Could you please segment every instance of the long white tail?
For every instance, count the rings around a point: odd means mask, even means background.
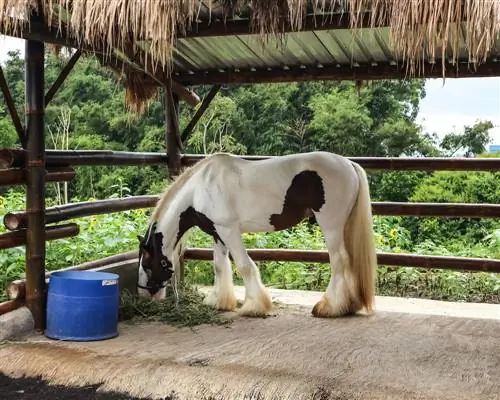
[[[349,268],[352,278],[355,279],[354,287],[357,290],[356,297],[360,302],[359,306],[369,312],[373,311],[375,296],[375,277],[377,266],[377,260],[371,206],[371,202],[367,177],[365,171],[357,164],[353,162],[359,181],[359,190],[356,202],[347,221],[344,231],[345,243],[347,251],[349,255]]]

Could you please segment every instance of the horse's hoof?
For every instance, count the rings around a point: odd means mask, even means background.
[[[250,299],[246,300],[242,307],[238,311],[239,316],[251,317],[266,317],[272,309],[273,305],[271,300],[267,295],[263,295],[259,298],[259,302],[255,299]]]
[[[222,311],[232,311],[236,308],[237,304],[237,300],[235,296],[231,294],[226,295],[217,297],[217,295],[212,291],[204,300],[205,304],[217,310]]]

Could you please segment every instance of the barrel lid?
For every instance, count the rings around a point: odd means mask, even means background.
[[[118,274],[96,271],[59,271],[51,273],[50,278],[56,278],[78,280],[93,280],[97,281],[102,280],[116,280],[120,277]]]

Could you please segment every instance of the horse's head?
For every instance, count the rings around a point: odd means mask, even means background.
[[[149,297],[155,300],[159,300],[165,297],[165,286],[172,276],[174,269],[171,261],[163,252],[163,234],[160,232],[156,232],[156,222],[153,222],[149,227],[148,231],[145,238],[139,236],[139,265],[137,286],[139,295]]]

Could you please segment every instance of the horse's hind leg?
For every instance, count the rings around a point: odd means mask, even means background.
[[[313,307],[312,314],[316,317],[337,317],[349,314],[357,309],[355,298],[353,296],[355,283],[349,273],[349,257],[344,243],[343,228],[337,228],[343,224],[338,225],[335,229],[327,229],[321,225],[321,217],[318,222],[322,228],[329,254],[331,271],[331,277],[327,288],[321,300]]]
[[[233,275],[228,251],[225,245],[218,241],[214,241],[214,255],[213,259],[214,267],[214,288],[205,299],[205,303],[219,310],[223,310],[230,311],[235,309],[237,302],[234,292],[233,279]]]
[[[266,289],[262,283],[259,270],[254,262],[249,256],[245,248],[241,238],[241,234],[237,228],[227,228],[217,227],[217,231],[229,250],[242,276],[245,287],[245,300],[243,305],[239,311],[240,315],[253,317],[264,316],[272,309],[272,301]]]

